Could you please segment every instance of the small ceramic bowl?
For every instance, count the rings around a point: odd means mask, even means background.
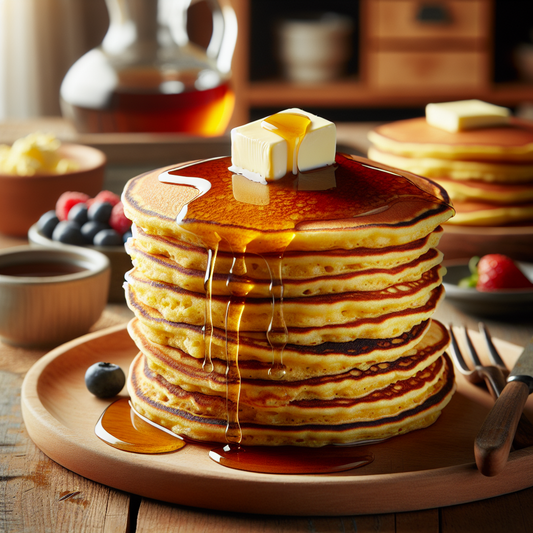
[[[443,283],[446,293],[446,299],[467,313],[480,316],[492,317],[514,315],[530,316],[533,311],[533,289],[518,289],[489,292],[482,292],[472,288],[463,288],[458,286],[460,280],[469,276],[470,272],[467,261],[460,262],[446,263],[447,272],[443,279]],[[533,263],[516,262],[529,279],[533,281]]]
[[[104,153],[92,147],[74,144],[64,144],[58,149],[61,157],[77,161],[79,165],[79,170],[60,174],[40,174],[32,176],[24,176],[0,174],[0,233],[13,236],[26,236],[30,226],[37,222],[42,214],[55,208],[57,200],[64,191],[77,191],[85,193],[92,197],[96,195],[103,188],[106,157]]]
[[[109,259],[111,267],[111,279],[109,289],[108,301],[115,303],[125,303],[125,298],[123,286],[125,273],[133,268],[130,256],[126,252],[124,246],[96,246],[89,245],[81,247],[74,247],[76,248],[92,250],[102,253]],[[47,237],[38,229],[36,223],[28,230],[28,238],[30,245],[39,246],[61,250],[65,248],[70,248],[71,246],[52,240]]]
[[[110,265],[107,257],[96,251],[70,246],[61,250],[21,246],[0,251],[0,337],[4,342],[15,345],[29,347],[45,347],[56,346],[86,333],[101,315],[106,305],[110,278]]]

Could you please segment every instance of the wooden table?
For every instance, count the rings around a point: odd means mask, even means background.
[[[0,489],[0,531],[37,533],[42,532],[66,533],[88,531],[117,532],[199,532],[208,533],[249,531],[276,532],[418,532],[497,532],[530,533],[533,529],[533,488],[486,500],[443,508],[401,513],[336,517],[294,517],[238,514],[190,508],[156,501],[112,489],[81,477],[63,468],[43,454],[29,438],[23,423],[20,401],[20,390],[26,372],[46,352],[11,347],[0,342],[0,442],[2,447]],[[533,334],[533,323],[529,317],[522,321],[486,320],[493,336],[523,346]],[[477,320],[462,313],[444,300],[435,316],[444,323],[477,328]],[[125,305],[116,304],[108,306],[93,330],[98,330],[128,321],[132,315]],[[364,135],[368,128],[363,125],[341,129],[341,136],[348,141],[360,139],[358,146],[364,149]],[[25,244],[24,240],[0,236],[0,248]]]

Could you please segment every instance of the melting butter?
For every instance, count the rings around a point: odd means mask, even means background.
[[[230,170],[235,173],[240,174],[253,181],[265,183],[281,179],[289,172],[296,174],[298,170],[302,172],[332,165],[335,161],[336,143],[336,127],[332,122],[297,108],[293,108],[233,129],[231,133],[232,153],[232,163]],[[303,138],[297,141],[296,152],[292,150],[294,138],[299,137],[306,120],[310,121],[305,127]],[[280,116],[284,114],[291,115],[286,119]]]

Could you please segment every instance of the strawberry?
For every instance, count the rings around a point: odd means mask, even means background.
[[[93,198],[89,199],[87,203],[89,208],[93,203],[100,202],[106,202],[114,206],[120,202],[120,197],[116,194],[111,191],[106,190],[102,190]]]
[[[487,292],[505,289],[518,289],[533,288],[533,283],[526,277],[513,260],[506,256],[501,254],[489,254],[482,257],[477,264],[478,278],[476,286],[476,290]]]
[[[109,221],[109,225],[122,236],[125,233],[129,230],[131,226],[131,222],[124,214],[123,204],[119,201],[112,209]]]
[[[60,221],[67,220],[68,214],[71,208],[75,205],[79,203],[84,203],[90,198],[87,194],[79,192],[68,191],[61,194],[57,201],[55,210],[57,216]]]

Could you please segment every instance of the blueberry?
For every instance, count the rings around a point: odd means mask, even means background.
[[[119,233],[112,229],[104,229],[99,232],[94,236],[93,243],[96,246],[119,246],[123,245],[122,237]]]
[[[77,223],[82,226],[87,222],[88,218],[88,209],[86,204],[82,203],[78,203],[73,206],[70,210],[68,214],[68,219]]]
[[[119,394],[124,386],[126,378],[122,369],[116,364],[105,362],[99,362],[90,366],[87,370],[85,376],[85,383],[87,388],[91,393],[99,398],[110,398]]]
[[[59,222],[59,220],[55,211],[56,210],[50,210],[41,216],[37,223],[37,227],[42,234],[48,238],[52,238],[53,231]]]
[[[85,240],[81,232],[80,226],[76,222],[65,220],[67,221],[60,221],[55,228],[52,235],[52,239],[66,244],[78,245],[82,246],[86,244]]]
[[[88,219],[101,222],[108,223],[110,218],[113,207],[109,202],[95,202],[88,208]]]
[[[85,239],[88,244],[93,244],[95,235],[104,229],[110,229],[109,225],[105,223],[96,221],[87,221],[81,228],[81,232]]]
[[[128,231],[124,233],[122,237],[123,243],[126,243],[128,239],[132,237],[132,232],[130,231]]]

